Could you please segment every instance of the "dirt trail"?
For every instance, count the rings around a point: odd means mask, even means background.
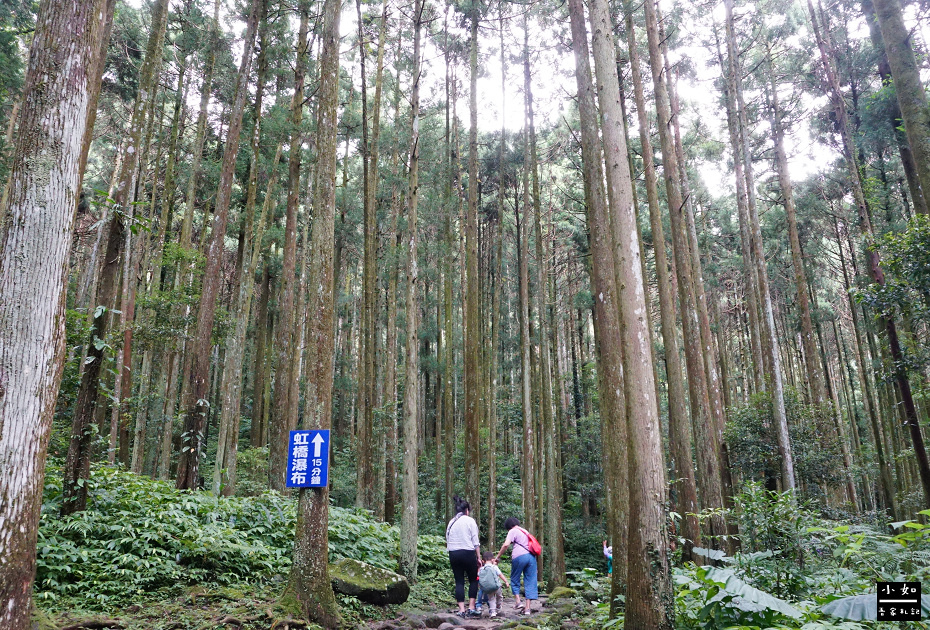
[[[458,617],[451,609],[439,612],[413,611],[405,613],[394,619],[368,623],[369,630],[405,630],[415,628],[432,628],[440,630],[489,630],[515,628],[523,624],[535,627],[552,615],[555,611],[547,605],[546,595],[542,595],[539,600],[533,602],[530,616],[524,616],[521,609],[517,609],[512,598],[505,599],[503,607],[495,618],[490,618],[488,606],[482,607],[482,618],[465,619]],[[568,627],[575,624],[562,622],[562,627]]]

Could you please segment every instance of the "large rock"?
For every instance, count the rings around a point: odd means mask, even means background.
[[[409,596],[410,588],[406,578],[393,572],[351,559],[341,559],[329,566],[329,571],[333,588],[335,592],[356,597],[363,602],[380,605],[400,604],[406,602]]]
[[[443,623],[448,624],[454,627],[459,626],[464,624],[464,621],[460,618],[453,614],[439,613],[434,613],[423,616],[423,621],[428,628],[439,628]]]
[[[570,599],[577,596],[577,592],[573,589],[562,586],[556,588],[549,594],[548,603],[552,604],[553,603],[560,599]]]

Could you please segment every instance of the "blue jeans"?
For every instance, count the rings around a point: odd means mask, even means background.
[[[523,581],[526,599],[531,600],[538,600],[537,563],[535,556],[531,554],[527,553],[511,560],[511,590],[514,595],[519,595],[520,589],[520,581],[521,575],[525,577]]]

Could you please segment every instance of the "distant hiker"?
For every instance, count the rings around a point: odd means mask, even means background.
[[[491,618],[497,617],[497,611],[503,608],[503,586],[508,580],[499,568],[493,552],[487,551],[482,554],[483,564],[478,573],[479,590],[477,595],[476,610],[480,616],[482,600],[487,599],[489,606]]]
[[[474,519],[469,516],[470,504],[458,496],[453,496],[456,514],[448,524],[446,532],[447,549],[455,581],[455,595],[459,610],[458,615],[464,618],[481,616],[475,609],[478,586],[478,570],[480,562],[480,547],[478,527]],[[464,584],[467,576],[468,584],[469,610],[464,609],[465,591]]]
[[[525,597],[523,615],[531,615],[531,600],[538,600],[537,563],[537,556],[541,551],[538,541],[528,532],[520,526],[520,521],[514,517],[510,517],[505,522],[505,527],[508,531],[508,535],[497,556],[498,560],[508,547],[513,543],[511,566],[511,590],[515,597],[516,607],[520,608],[520,579],[522,575]]]
[[[608,574],[612,574],[612,546],[608,546],[606,539],[603,542],[603,553],[607,561],[608,570]]]

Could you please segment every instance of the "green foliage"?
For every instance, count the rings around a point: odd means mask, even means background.
[[[930,526],[917,521],[907,520],[890,524],[897,533],[885,534],[865,525],[840,525],[832,527],[816,527],[808,529],[830,550],[840,567],[847,568],[871,581],[930,581]],[[919,512],[922,517],[930,517],[930,509]]]
[[[748,483],[734,499],[736,516],[739,528],[743,554],[737,554],[736,566],[744,570],[754,583],[783,597],[802,592],[806,586],[803,574],[807,557],[811,552],[811,538],[805,535],[814,522],[813,514],[796,504],[789,492],[781,493],[767,490],[757,483]]]
[[[785,393],[785,403],[797,477],[801,487],[806,487],[811,497],[824,495],[827,486],[836,486],[844,482],[841,448],[832,426],[832,407],[804,404],[796,390],[788,388]],[[744,479],[760,480],[770,477],[780,470],[780,460],[775,433],[771,396],[764,392],[751,397],[748,404],[731,409],[724,436],[729,447],[732,468],[740,471]]]
[[[568,501],[564,508],[564,526],[567,533],[564,542],[567,570],[580,571],[588,567],[597,567],[606,572],[606,560],[602,554],[602,541],[608,537],[603,520],[596,514],[598,502],[604,495],[604,482],[601,467],[602,462],[600,417],[597,413],[580,417],[575,431],[568,431],[563,447],[564,452],[575,454],[565,459],[564,468],[565,485],[568,490]],[[596,389],[592,381],[591,390]]]
[[[82,360],[82,350],[90,334],[90,325],[87,314],[83,309],[67,309],[66,314],[66,322],[65,326],[66,336],[67,359],[64,366],[53,425],[52,437],[48,449],[49,455],[63,457],[67,451],[70,434],[73,407],[76,400],[80,378],[80,364]]]
[[[264,580],[286,572],[290,566],[296,520],[296,501],[270,492],[257,497],[218,497],[207,493],[178,491],[171,485],[109,467],[94,467],[89,483],[91,502],[87,510],[64,518],[57,517],[61,499],[59,469],[49,469],[38,541],[36,597],[47,606],[64,607],[75,605],[108,607],[150,595],[155,590],[193,584],[224,584]],[[330,560],[344,556],[396,571],[400,537],[396,527],[372,521],[366,513],[333,507],[330,512]],[[442,539],[434,536],[419,537],[420,566],[425,573],[448,568]]]
[[[24,79],[25,58],[22,52],[27,45],[33,31],[38,2],[34,0],[0,0],[0,128],[6,129],[14,104],[18,102]],[[6,180],[9,169],[8,160],[12,147],[7,145],[5,134],[0,134],[0,180]]]
[[[268,446],[259,448],[249,448],[239,451],[237,455],[236,480],[235,492],[237,496],[259,496],[265,491],[268,485]]]
[[[284,571],[289,563],[289,546],[294,519],[294,505],[274,495],[249,500],[220,498],[204,493],[181,493],[168,484],[107,467],[96,467],[89,482],[92,502],[87,510],[64,518],[57,518],[60,496],[57,474],[50,475],[38,539],[36,591],[39,600],[55,600],[63,596],[86,600],[101,605],[136,597],[154,589],[176,584],[212,582],[223,584]]]
[[[676,573],[675,580],[682,588],[677,595],[678,602],[683,605],[683,617],[699,623],[706,623],[718,629],[736,623],[749,623],[770,626],[787,618],[798,619],[802,617],[802,613],[786,602],[750,585],[738,577],[734,570],[705,566],[688,573]]]
[[[734,517],[739,521],[742,551],[730,557],[719,551],[696,548],[698,554],[721,566],[698,567],[691,564],[672,570],[676,588],[677,624],[679,628],[720,628],[730,630],[750,630],[799,628],[803,630],[858,630],[896,627],[872,621],[862,606],[866,599],[874,603],[874,581],[927,581],[930,562],[930,526],[914,521],[892,523],[895,534],[884,534],[867,525],[838,524],[817,519],[810,510],[791,501],[790,494],[767,491],[760,484],[748,484],[735,499]],[[853,599],[866,593],[868,598]]]
[[[918,328],[930,320],[930,216],[916,215],[907,225],[904,231],[897,233],[889,233],[878,239],[875,245],[881,253],[885,280],[885,285],[872,284],[855,294],[857,301],[868,306],[874,313],[887,315],[893,318],[902,318],[911,323],[911,328]],[[892,366],[892,370],[903,370],[907,373],[922,371],[930,362],[930,354],[925,344],[907,338],[906,332],[902,331],[904,339],[904,359],[897,365]]]

